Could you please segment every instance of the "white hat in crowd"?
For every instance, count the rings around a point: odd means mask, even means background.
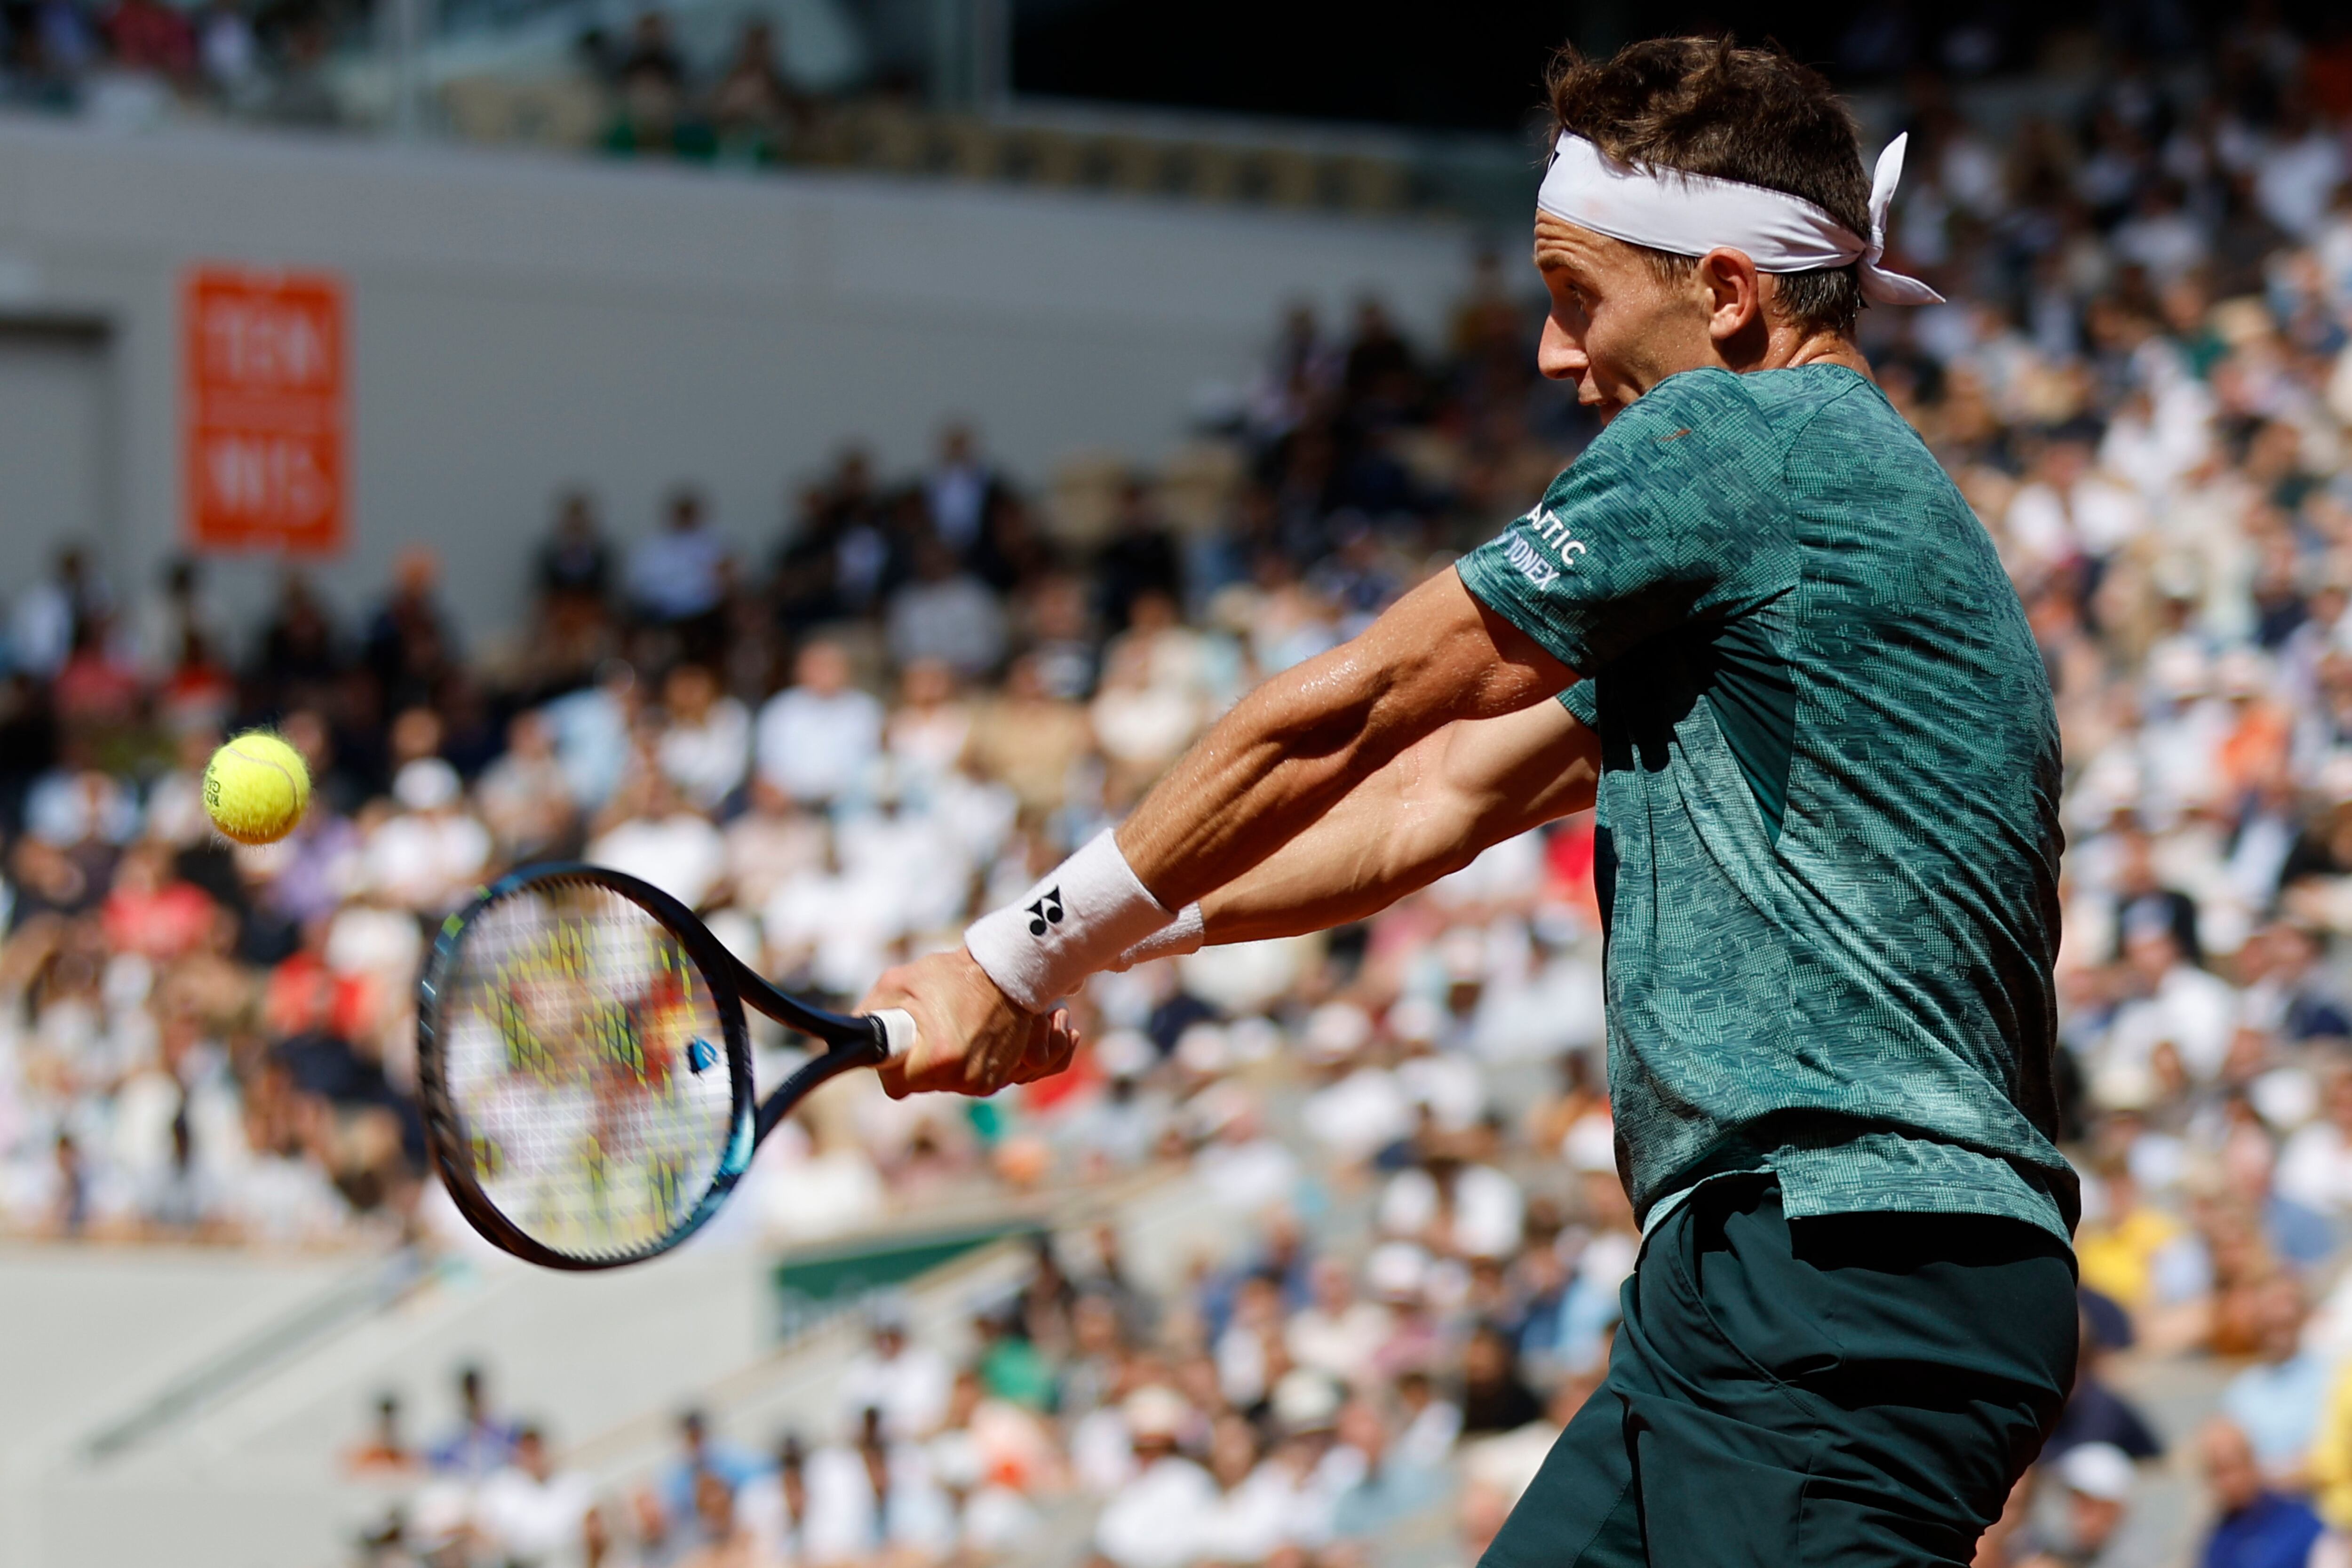
[[[2070,1489],[2094,1499],[2119,1502],[2128,1500],[2136,1484],[2136,1469],[2130,1458],[2117,1446],[2105,1442],[2090,1442],[2067,1450],[2056,1466],[2063,1484]]]
[[[1148,1384],[1132,1392],[1122,1404],[1120,1411],[1133,1440],[1176,1440],[1189,1418],[1192,1411],[1184,1397],[1164,1385]]]
[[[393,786],[394,798],[404,808],[416,813],[445,808],[456,803],[462,792],[462,784],[454,768],[443,759],[428,757],[414,760],[404,765],[395,776]]]

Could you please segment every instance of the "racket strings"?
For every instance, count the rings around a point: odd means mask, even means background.
[[[584,1259],[613,1258],[648,1249],[684,1226],[720,1171],[733,1133],[733,1089],[721,1016],[707,980],[671,931],[623,894],[593,883],[542,882],[526,886],[482,910],[467,925],[445,984],[446,1085],[464,1132],[460,1142],[483,1196],[522,1233],[559,1253]]]

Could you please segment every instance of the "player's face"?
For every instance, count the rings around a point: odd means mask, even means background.
[[[1596,411],[1604,422],[1668,375],[1719,362],[1708,331],[1711,300],[1697,282],[1662,279],[1640,249],[1542,213],[1536,221],[1534,259],[1550,295],[1551,306],[1538,348],[1538,367],[1548,378],[1575,383],[1580,403]]]

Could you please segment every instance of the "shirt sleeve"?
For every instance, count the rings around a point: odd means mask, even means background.
[[[1457,563],[1463,583],[1474,595],[1580,675],[1592,675],[1650,637],[1691,621],[1728,613],[1763,594],[1785,553],[1787,531],[1777,439],[1728,372],[1698,372],[1672,377],[1629,407],[1553,482],[1540,505]]]

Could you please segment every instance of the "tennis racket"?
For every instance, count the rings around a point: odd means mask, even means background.
[[[734,957],[684,904],[637,879],[604,868],[565,862],[510,873],[444,922],[419,984],[419,1093],[434,1160],[461,1215],[491,1243],[530,1262],[562,1269],[604,1269],[642,1261],[677,1246],[710,1219],[743,1174],[759,1142],[813,1089],[848,1068],[880,1065],[913,1045],[914,1019],[900,1010],[854,1017],[817,1009],[781,992]],[[772,1092],[756,1101],[744,1005],[815,1039],[824,1047]]]

